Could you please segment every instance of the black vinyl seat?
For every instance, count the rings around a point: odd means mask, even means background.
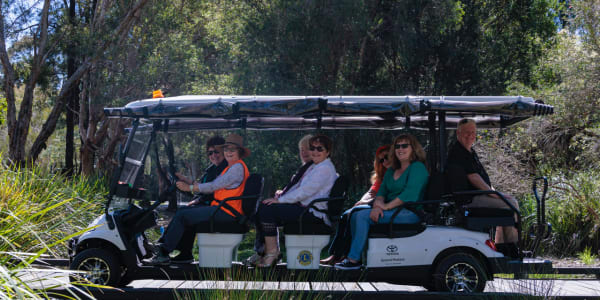
[[[470,230],[486,232],[497,226],[515,226],[514,212],[510,209],[494,208],[465,208],[464,228]]]
[[[461,215],[457,216],[461,221],[459,225],[463,226],[465,229],[470,230],[486,232],[498,226],[517,226],[514,216],[516,212],[508,208],[467,207],[472,202],[474,197],[478,195],[491,194],[495,194],[504,199],[504,196],[496,191],[469,190],[469,186],[466,179],[467,175],[461,166],[454,164],[448,164],[447,169],[447,180],[450,186],[452,193],[452,198],[458,208],[457,213]]]
[[[291,222],[287,222],[283,225],[285,234],[300,235],[328,235],[332,234],[334,229],[326,224],[320,219],[316,217],[309,212],[310,208],[327,214],[330,220],[336,220],[341,215],[343,206],[346,196],[347,189],[349,184],[347,178],[343,176],[339,176],[336,180],[331,190],[328,198],[322,198],[313,200],[304,210],[298,220]],[[313,205],[320,202],[327,202],[328,206],[327,210],[320,210]]]
[[[262,192],[264,180],[260,174],[250,174],[246,182],[242,196],[236,197],[230,197],[220,201],[219,208],[223,207],[234,213],[237,216],[230,222],[220,222],[213,219],[218,210],[215,211],[209,220],[200,223],[195,226],[195,232],[200,233],[247,233],[249,230],[249,219],[254,215],[257,201],[260,199]],[[236,210],[231,207],[227,202],[233,200],[239,200],[242,199],[242,208],[244,215],[239,214]]]

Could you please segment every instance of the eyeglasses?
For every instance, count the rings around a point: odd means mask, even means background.
[[[407,143],[403,143],[405,144],[395,144],[394,147],[396,149],[401,149],[399,148],[405,149],[409,147],[411,145]]]
[[[238,147],[232,146],[234,147],[226,147],[225,146],[224,151],[229,152],[234,152],[238,150]]]
[[[207,152],[207,156],[210,156],[214,154],[218,154],[221,152],[214,150],[215,151],[211,150]]]
[[[379,163],[385,163],[383,162],[388,160],[388,158],[389,157],[385,156],[379,160]]]
[[[309,148],[310,151],[316,151],[321,152],[325,151],[325,148],[321,146],[319,146],[315,147],[311,145]]]

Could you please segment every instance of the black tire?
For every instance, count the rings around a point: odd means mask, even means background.
[[[82,282],[82,278],[85,279],[94,284],[113,286],[117,286],[121,280],[121,272],[122,272],[119,261],[116,255],[109,251],[97,248],[90,248],[78,253],[74,258],[70,266],[70,270],[86,271],[89,273],[71,275],[70,278],[72,282]]]
[[[459,293],[464,293],[483,292],[487,281],[487,275],[479,260],[469,254],[463,253],[455,253],[443,258],[436,266],[433,276],[433,286],[436,291]]]

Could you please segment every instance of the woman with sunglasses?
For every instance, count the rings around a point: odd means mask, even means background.
[[[210,165],[206,168],[202,177],[197,181],[190,180],[179,172],[175,173],[179,180],[183,182],[187,185],[194,185],[198,183],[204,183],[211,182],[217,178],[228,165],[227,160],[225,160],[222,151],[217,150],[216,146],[225,144],[225,139],[220,136],[214,136],[207,140],[205,146]],[[190,228],[185,228],[182,237],[177,245],[175,249],[179,250],[179,254],[170,260],[175,263],[189,263],[193,261],[192,249],[193,247],[195,236],[195,231]],[[181,207],[177,209],[190,209],[197,205],[208,206],[214,198],[212,191],[211,193],[196,194],[190,202],[188,202],[186,207]],[[164,235],[157,241],[160,243],[164,242]]]
[[[311,155],[312,163],[299,180],[297,184],[293,185],[287,192],[276,197],[263,200],[257,211],[257,216],[259,223],[257,230],[257,236],[264,236],[265,246],[265,253],[257,267],[267,267],[274,266],[281,259],[277,241],[278,227],[287,221],[297,220],[310,202],[315,199],[328,197],[338,175],[329,157],[333,149],[333,141],[325,135],[316,135],[309,140],[309,150]],[[327,211],[327,202],[315,203],[316,208],[321,210],[309,209],[310,214],[303,219],[309,222],[321,222],[331,227],[331,222],[326,214],[320,211]]]
[[[371,188],[363,195],[361,199],[354,204],[353,207],[344,212],[339,221],[336,233],[329,249],[330,257],[327,258],[320,261],[321,264],[327,264],[332,265],[342,261],[349,251],[350,245],[352,238],[349,225],[347,226],[349,217],[353,211],[364,209],[371,208],[370,204],[374,199],[381,185],[385,173],[388,168],[391,167],[391,162],[388,158],[388,153],[390,149],[391,145],[388,144],[380,147],[376,150],[376,154],[373,162],[374,170],[371,177]]]
[[[414,202],[422,199],[428,179],[429,174],[424,163],[426,159],[424,150],[416,138],[408,133],[394,138],[393,150],[390,154],[390,159],[393,167],[386,171],[381,186],[373,203],[373,208],[365,209],[352,214],[350,222],[351,226],[352,241],[348,257],[343,261],[335,265],[335,269],[349,270],[361,268],[360,258],[365,244],[368,238],[369,226],[378,223],[410,224],[419,222],[419,217],[410,210],[403,208],[392,221],[391,218],[396,208],[407,202]]]
[[[309,150],[310,146],[309,142],[313,135],[309,134],[303,136],[298,143],[299,157],[302,163],[302,164],[293,175],[287,185],[280,190],[276,190],[274,198],[278,198],[285,194],[300,181],[304,174],[312,164],[311,152]],[[250,266],[254,266],[261,261],[263,256],[264,256],[265,250],[264,236],[262,236],[262,231],[258,230],[255,240],[254,249],[255,253],[243,262],[244,264]],[[257,219],[255,228],[261,227]],[[278,235],[275,239],[277,243],[279,240]]]
[[[188,185],[210,182],[216,179],[228,165],[227,160],[224,159],[223,152],[218,150],[216,146],[225,144],[225,139],[220,136],[214,136],[207,140],[205,147],[207,156],[210,162],[210,164],[205,170],[200,180],[196,181],[190,180],[179,172],[175,173],[179,180],[184,182]],[[187,206],[191,206],[201,204],[208,205],[214,198],[212,192],[207,194],[197,194],[192,201],[188,202]]]
[[[243,138],[236,134],[231,134],[225,140],[224,144],[215,146],[218,151],[223,153],[228,165],[214,181],[203,183],[197,183],[189,185],[185,182],[179,180],[176,184],[178,189],[185,192],[200,193],[210,193],[214,192],[214,199],[209,206],[199,206],[182,210],[178,210],[169,225],[162,238],[162,242],[158,244],[157,253],[152,258],[143,261],[147,264],[152,265],[166,265],[171,262],[169,253],[176,249],[187,229],[187,232],[198,224],[207,221],[214,214],[215,222],[230,222],[234,221],[236,215],[244,215],[242,208],[242,200],[233,200],[227,202],[229,208],[221,207],[219,210],[217,207],[221,201],[227,198],[241,196],[245,187],[246,181],[249,176],[249,171],[242,159],[250,155],[250,150],[243,146]]]

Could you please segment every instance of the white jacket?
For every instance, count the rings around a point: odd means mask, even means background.
[[[305,173],[299,182],[278,199],[280,203],[296,203],[298,202],[304,206],[308,206],[312,200],[320,198],[327,198],[335,181],[339,177],[329,157],[320,163],[311,165]],[[322,219],[327,225],[331,226],[331,222],[325,213],[319,212],[311,208],[309,211],[315,216]],[[327,210],[327,202],[320,202],[315,204],[316,207],[323,210]]]

